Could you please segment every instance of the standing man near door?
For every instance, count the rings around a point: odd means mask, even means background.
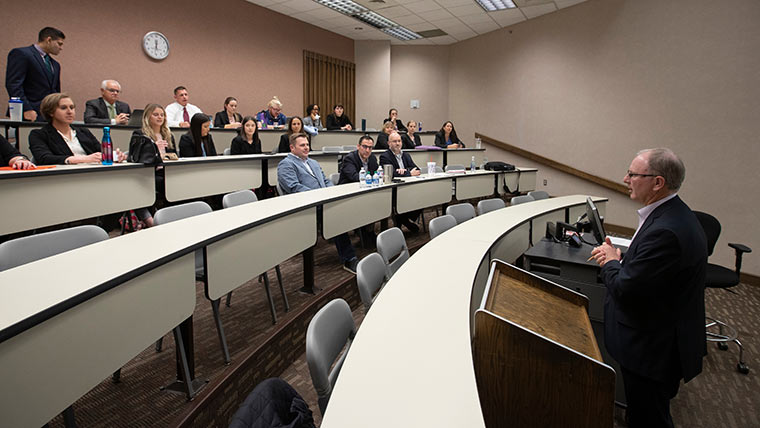
[[[61,92],[60,79],[61,65],[50,55],[58,55],[62,49],[65,36],[60,30],[52,27],[46,27],[39,31],[37,43],[27,47],[15,48],[10,51],[8,55],[6,73],[6,88],[10,98],[19,97],[23,103],[23,119],[30,121],[44,121],[39,112],[41,100],[49,94]]]

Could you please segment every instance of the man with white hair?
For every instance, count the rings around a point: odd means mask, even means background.
[[[121,89],[119,82],[112,80],[104,80],[101,84],[101,97],[87,101],[84,118],[85,123],[91,123],[111,125],[127,125],[131,111],[128,104],[119,100]]]

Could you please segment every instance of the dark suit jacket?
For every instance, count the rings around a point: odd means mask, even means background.
[[[359,181],[359,172],[363,166],[363,164],[357,150],[350,153],[343,158],[341,165],[339,184],[353,183]],[[374,173],[378,168],[378,162],[376,158],[373,154],[370,155],[367,162],[368,166],[368,173]]]
[[[237,136],[231,141],[230,152],[231,155],[247,154],[262,154],[261,143],[258,137],[258,133],[256,133],[253,140],[251,144],[248,143],[247,139],[246,139],[239,135]]]
[[[25,157],[12,145],[0,134],[0,167],[8,167],[11,159],[21,156]]]
[[[33,45],[31,46],[12,49],[8,54],[6,74],[6,88],[10,97],[18,97],[22,99],[24,111],[34,110],[39,114],[40,103],[45,96],[53,93],[60,92],[60,64],[50,56],[53,71],[52,76],[48,73],[44,60]]]
[[[179,146],[179,156],[184,158],[189,157],[199,157],[203,156],[203,152],[196,153],[194,141],[191,133],[187,132],[181,136]],[[217,154],[213,141],[212,135],[210,133],[207,138],[206,156],[216,156]]]
[[[102,97],[95,99],[86,101],[86,107],[84,117],[85,123],[89,123],[110,124],[111,122],[105,102]],[[131,114],[131,110],[128,104],[120,101],[116,101],[116,111],[117,115],[122,113]]]
[[[40,128],[31,131],[29,137],[30,149],[37,165],[47,165],[64,164],[66,158],[74,155],[62,137],[52,125],[48,123]],[[101,145],[97,138],[86,127],[80,127],[70,126],[76,133],[77,138],[87,155],[101,151]]]
[[[699,222],[686,204],[677,196],[658,207],[650,214],[636,235],[621,263],[616,261],[608,262],[601,270],[601,276],[607,288],[605,303],[605,340],[608,351],[622,366],[639,375],[662,381],[672,380],[674,375],[689,380],[701,372],[702,358],[706,354],[704,292],[707,252],[706,240]]]
[[[389,136],[383,132],[380,132],[377,137],[373,150],[389,150],[388,139]]]
[[[341,117],[337,117],[333,112],[329,114],[326,119],[326,130],[340,130],[344,126],[349,125],[353,128],[355,128],[353,124],[345,112]]]
[[[447,148],[447,144],[445,140],[444,139],[445,137],[443,132],[439,131],[435,134],[435,145],[442,148]],[[464,144],[458,137],[455,142],[452,138],[452,144],[460,144],[464,148]]]
[[[396,158],[392,151],[389,149],[380,155],[380,165],[384,165],[389,164],[393,165],[394,170],[393,174],[393,178],[402,176],[406,177],[411,176],[410,170],[417,167],[408,153],[402,153],[402,160],[404,164],[405,172],[404,174],[399,174],[396,170],[400,168]]]
[[[402,149],[415,149],[417,145],[418,146],[422,145],[420,136],[416,133],[412,135],[414,135],[414,140],[411,139],[408,134],[402,135]]]
[[[218,128],[222,128],[230,123],[227,113],[223,110],[224,111],[217,112],[214,119],[214,127]],[[242,122],[242,116],[235,112],[235,116],[238,122]]]
[[[277,153],[290,153],[289,135],[286,133],[281,135],[277,149]],[[309,142],[309,146],[310,150],[312,149],[311,144],[311,135],[306,134]]]

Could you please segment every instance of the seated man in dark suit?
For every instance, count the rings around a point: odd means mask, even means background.
[[[341,165],[339,184],[355,183],[360,181],[359,173],[362,168],[369,174],[373,174],[379,167],[376,157],[372,154],[373,146],[373,140],[371,136],[367,135],[363,135],[359,140],[356,151],[350,153],[343,158]],[[376,237],[374,231],[374,223],[360,228],[363,243],[365,248],[373,248],[376,241]]]
[[[318,162],[308,158],[309,150],[309,141],[304,133],[299,132],[290,135],[290,153],[278,164],[277,171],[278,182],[279,186],[285,194],[302,192],[332,186],[330,179],[325,176]],[[355,274],[358,261],[347,232],[333,238],[344,269]]]
[[[19,170],[34,169],[37,167],[31,162],[12,145],[0,134],[0,167],[4,167],[7,166]]]
[[[101,84],[101,98],[86,101],[86,108],[84,118],[85,123],[91,123],[117,125],[127,125],[131,112],[129,104],[119,101],[121,90],[119,82],[112,80],[104,80]]]
[[[420,170],[416,165],[409,154],[402,152],[402,139],[400,135],[397,131],[392,131],[388,138],[389,149],[380,155],[380,165],[393,165],[393,178],[399,177],[420,176]],[[419,227],[411,220],[420,216],[420,210],[407,213],[396,216],[396,223],[401,224],[414,233],[419,232]]]
[[[30,121],[43,121],[40,111],[40,104],[45,96],[60,92],[60,64],[50,56],[59,54],[62,49],[65,36],[60,30],[50,27],[45,27],[38,33],[38,42],[31,46],[12,49],[8,54],[6,74],[6,88],[10,97],[19,97],[23,103],[23,119]]]
[[[707,262],[707,245],[703,230],[695,215],[677,194],[685,175],[685,166],[670,149],[651,149],[640,152],[632,162],[623,180],[630,190],[630,198],[644,206],[638,210],[639,226],[623,259],[620,250],[613,247],[609,238],[592,252],[592,258],[601,265],[601,277],[607,289],[605,301],[605,344],[610,355],[620,363],[627,402],[626,418],[630,427],[673,427],[669,404],[678,391],[682,378],[686,383],[702,371],[702,358],[706,353],[704,291]]]

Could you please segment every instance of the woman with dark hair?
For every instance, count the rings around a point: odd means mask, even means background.
[[[37,165],[96,163],[101,161],[101,145],[97,138],[85,127],[71,127],[75,117],[75,105],[73,101],[66,93],[54,93],[46,96],[41,103],[40,110],[48,123],[39,129],[32,130],[29,136],[30,149]],[[126,159],[126,155],[117,148],[114,151],[114,161],[122,162]]]
[[[316,104],[312,104],[307,107],[306,115],[303,119],[304,131],[308,134],[313,135],[317,135],[318,131],[323,129],[321,118],[319,114],[321,108]]]
[[[421,138],[416,132],[417,128],[417,124],[414,120],[410,120],[407,124],[407,134],[402,135],[402,140],[403,144],[402,149],[414,149],[418,146],[422,145]]]
[[[341,104],[336,104],[333,110],[334,112],[328,115],[326,121],[326,126],[327,130],[353,130],[353,125],[350,119],[344,112],[344,106]]]
[[[202,113],[197,113],[191,117],[190,130],[181,137],[179,146],[180,150],[179,157],[196,157],[217,156],[212,137],[209,132],[210,125],[210,121],[209,117]]]
[[[395,128],[400,132],[407,131],[407,128],[404,126],[402,121],[398,117],[398,110],[392,107],[389,111],[389,117],[383,120],[384,124],[388,122],[392,123]]]
[[[456,149],[457,148],[464,148],[465,146],[463,142],[458,138],[452,122],[447,120],[443,125],[441,129],[436,133],[435,138],[435,145],[442,148]]]
[[[239,130],[240,134],[233,139],[231,143],[230,152],[231,155],[253,154],[262,154],[261,143],[258,133],[258,128],[256,120],[253,116],[247,116],[241,120],[242,125]]]
[[[287,133],[281,135],[277,151],[279,153],[290,153],[290,144],[289,139],[292,134],[299,133],[303,132],[303,120],[297,116],[293,116],[288,119],[287,128]],[[311,151],[310,135],[306,134],[309,141],[309,147]]]
[[[221,111],[216,113],[214,121],[214,127],[219,128],[239,128],[241,125],[242,116],[237,111],[237,107],[238,103],[236,98],[232,97],[227,97],[224,102],[224,109]]]

